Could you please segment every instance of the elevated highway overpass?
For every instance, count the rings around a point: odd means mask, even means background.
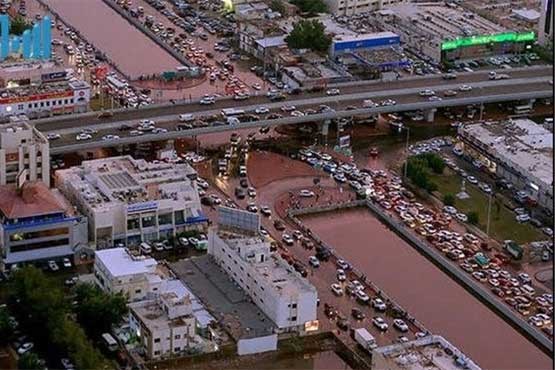
[[[42,125],[37,127],[45,133],[57,132],[61,134],[62,138],[51,142],[51,154],[60,154],[103,147],[110,147],[144,142],[169,140],[211,133],[241,129],[304,123],[311,122],[325,122],[332,119],[354,116],[420,110],[431,112],[438,108],[484,104],[511,101],[553,98],[552,86],[546,77],[536,77],[498,81],[486,81],[474,83],[472,92],[459,93],[456,97],[446,98],[440,101],[431,101],[418,95],[419,88],[390,90],[300,99],[286,102],[263,104],[272,111],[278,111],[284,104],[293,104],[298,108],[312,108],[324,104],[330,106],[333,111],[296,117],[290,116],[274,119],[262,119],[258,121],[242,123],[235,125],[215,125],[184,130],[177,130],[178,123],[176,114],[157,118],[157,127],[166,128],[169,132],[156,134],[146,133],[141,136],[129,136],[129,131],[119,131],[120,125],[135,125],[137,120],[108,122],[95,125],[81,125],[53,130]],[[75,137],[85,126],[97,128],[98,132],[90,141],[76,141]],[[397,105],[362,108],[361,103],[366,99],[377,101],[388,99],[396,99]],[[205,116],[218,114],[219,110],[211,107],[207,110],[194,110],[195,116]],[[442,90],[457,88],[461,83],[455,84],[442,84],[441,89],[435,88],[440,96]],[[120,139],[102,140],[103,135],[119,135]],[[240,107],[246,111],[257,109],[257,105],[244,105]],[[354,105],[358,109],[351,109]]]

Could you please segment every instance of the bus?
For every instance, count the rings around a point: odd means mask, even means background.
[[[524,105],[516,106],[514,108],[514,113],[517,115],[522,115],[530,113],[532,111],[532,107],[529,103],[528,105]]]
[[[103,341],[109,351],[113,352],[117,350],[119,346],[118,347],[118,343],[111,334],[107,333],[103,333],[102,336]]]
[[[222,116],[227,117],[231,117],[245,114],[245,111],[241,109],[229,108],[223,108],[221,112]]]

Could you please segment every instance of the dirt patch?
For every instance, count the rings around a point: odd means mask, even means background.
[[[260,152],[256,151],[249,154],[248,165],[248,175],[250,183],[255,187],[259,188],[277,180],[282,180],[286,178],[312,176],[319,177],[323,174],[303,162],[291,160],[284,156],[278,154],[267,152]]]

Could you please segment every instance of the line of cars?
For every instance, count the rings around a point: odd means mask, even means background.
[[[462,235],[451,229],[450,224],[454,214],[457,219],[458,212],[452,207],[447,206],[441,211],[432,210],[419,203],[414,201],[413,195],[402,186],[401,177],[393,176],[382,170],[358,170],[352,163],[347,166],[343,163],[327,158],[322,158],[322,153],[307,149],[299,151],[299,158],[311,164],[320,166],[324,169],[331,162],[335,162],[335,168],[342,168],[355,189],[354,183],[358,183],[365,190],[365,194],[376,204],[399,219],[407,227],[413,229],[415,233],[426,240],[430,245],[443,253],[463,270],[470,274],[477,280],[487,285],[493,293],[503,299],[506,303],[525,316],[530,315],[535,309],[535,314],[553,314],[552,295],[544,294],[534,300],[535,289],[531,285],[531,281],[527,275],[522,273],[518,275],[518,279],[501,267],[508,263],[508,257],[501,253],[490,252],[491,249],[488,244],[470,232]],[[544,332],[548,334],[552,333],[552,324],[546,320],[542,320]],[[339,281],[345,277],[344,270],[336,272]]]

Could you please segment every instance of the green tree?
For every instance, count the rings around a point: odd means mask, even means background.
[[[455,202],[455,197],[453,194],[449,193],[448,193],[443,196],[443,201],[444,205],[450,206],[454,206]]]
[[[273,11],[278,12],[283,15],[286,13],[286,8],[282,1],[280,0],[272,0],[270,4],[270,7]]]
[[[4,345],[9,343],[13,337],[14,329],[13,323],[11,321],[9,312],[6,307],[0,307],[0,333],[3,333],[0,336],[0,345]]]
[[[314,51],[320,51],[322,52],[327,51],[331,43],[331,39],[325,32],[325,28],[323,24],[316,20],[301,20],[295,24],[293,29],[289,35],[287,36],[285,40],[290,48],[295,49],[310,49]]]
[[[15,273],[11,282],[9,300],[10,305],[17,308],[16,314],[25,331],[32,337],[34,342],[54,353],[63,354],[67,353],[77,367],[85,369],[113,367],[93,346],[86,336],[84,330],[74,321],[70,319],[69,303],[65,298],[63,290],[58,281],[45,276],[43,272],[34,267],[25,267]]]
[[[109,332],[113,326],[119,324],[122,320],[123,316],[127,313],[127,298],[122,294],[107,294],[95,285],[91,284],[78,284],[75,289],[75,293],[77,320],[89,335],[93,338],[98,338],[102,333]]]
[[[24,17],[23,17],[19,15],[12,20],[11,19],[10,28],[10,33],[14,35],[22,35],[24,31],[30,28],[31,28],[31,24],[27,23],[27,22]]]
[[[313,16],[319,13],[324,13],[328,12],[327,6],[323,0],[292,0],[291,3],[295,5],[299,8],[302,13],[306,13],[310,16]]]
[[[478,212],[472,211],[467,214],[468,220],[471,224],[476,225],[479,223],[479,214],[477,213]]]
[[[18,369],[23,370],[35,370],[39,369],[44,368],[44,364],[36,354],[32,352],[27,352],[19,358],[18,363]]]

